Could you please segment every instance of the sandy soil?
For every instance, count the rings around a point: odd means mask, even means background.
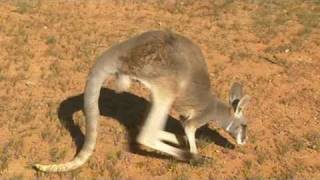
[[[247,0],[243,1],[225,0],[209,1],[174,0],[144,1],[54,1],[17,0],[0,3],[0,178],[9,179],[71,179],[217,179],[320,179],[320,54],[320,1],[287,0],[273,1]],[[229,86],[235,81],[243,82],[246,93],[253,97],[246,113],[249,120],[249,143],[240,147],[222,130],[213,123],[199,130],[197,143],[201,154],[212,157],[213,161],[198,166],[179,162],[150,150],[140,152],[133,144],[133,140],[149,106],[148,91],[139,84],[134,84],[129,93],[116,95],[112,89],[112,82],[102,90],[100,130],[96,150],[90,161],[81,168],[70,173],[50,174],[39,173],[30,168],[33,162],[63,162],[71,159],[75,154],[83,139],[84,116],[82,112],[82,95],[87,75],[97,56],[113,44],[134,35],[152,29],[169,29],[187,36],[200,46],[206,58],[213,90],[221,98],[227,101]],[[171,117],[169,124],[177,125],[178,121]],[[174,133],[182,133],[181,128],[175,128]]]

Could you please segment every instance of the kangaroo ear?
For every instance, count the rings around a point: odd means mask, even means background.
[[[235,114],[241,114],[243,110],[246,106],[250,100],[252,98],[248,95],[246,95],[242,97],[238,103],[236,109]]]
[[[232,84],[229,94],[229,103],[233,108],[234,111],[236,111],[236,109],[243,95],[243,89],[241,84],[237,82],[236,82]]]

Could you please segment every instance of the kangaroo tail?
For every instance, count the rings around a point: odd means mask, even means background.
[[[35,169],[46,172],[64,172],[73,170],[83,165],[89,158],[92,154],[94,150],[96,142],[98,124],[99,112],[98,101],[100,93],[100,90],[105,80],[109,75],[114,74],[117,70],[118,65],[114,57],[115,56],[110,56],[107,52],[101,57],[93,67],[87,80],[85,89],[84,98],[84,110],[86,118],[86,129],[85,140],[82,148],[79,152],[74,159],[68,162],[59,164],[52,164],[48,165],[36,164],[33,165]]]

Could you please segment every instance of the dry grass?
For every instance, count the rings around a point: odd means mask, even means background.
[[[319,121],[320,117],[319,104],[320,90],[319,78],[320,38],[319,40],[320,1],[286,0],[273,1],[253,0],[237,1],[233,0],[177,1],[161,0],[152,2],[130,1],[66,1],[13,0],[0,2],[0,173],[0,178],[13,179],[96,179],[181,179],[320,179],[320,164],[316,161],[320,154],[320,146]],[[108,99],[103,109],[97,147],[93,156],[81,169],[68,173],[54,174],[36,173],[29,165],[34,162],[65,162],[73,157],[76,147],[70,133],[66,128],[70,119],[75,121],[75,125],[84,131],[84,116],[81,110],[82,106],[81,98],[73,97],[83,93],[85,80],[89,70],[97,57],[107,48],[113,44],[149,29],[170,29],[185,35],[201,47],[206,58],[213,88],[218,96],[227,100],[229,85],[236,80],[244,83],[246,91],[253,97],[250,107],[246,112],[249,118],[249,142],[246,146],[233,149],[227,144],[221,143],[219,137],[200,136],[197,142],[201,154],[211,157],[212,161],[199,165],[182,163],[160,155],[137,154],[128,149],[132,121],[129,127],[112,115],[129,114],[128,120],[144,118],[143,113],[135,114],[141,107],[130,106],[130,102],[121,102],[119,107],[112,107],[116,102]],[[147,92],[137,84],[130,91],[139,96],[146,96]],[[231,142],[230,137],[220,131],[216,133],[211,134],[220,134]]]

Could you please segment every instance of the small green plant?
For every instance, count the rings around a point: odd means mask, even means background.
[[[145,165],[145,162],[143,161],[139,161],[141,162],[137,162],[136,165],[139,169],[143,169]]]
[[[47,45],[56,43],[57,40],[56,40],[55,36],[48,36],[46,42]]]
[[[75,179],[73,180],[79,179],[81,171],[81,168],[77,169],[76,169],[70,172],[71,173],[71,177],[73,177],[70,179]]]
[[[41,133],[41,137],[43,140],[50,141],[53,137],[52,138],[53,135],[51,131],[46,129],[47,130],[43,130]]]
[[[17,116],[16,120],[21,123],[25,123],[24,124],[31,122],[32,119],[34,119],[35,115],[32,110],[32,105],[29,103],[24,103],[24,106],[22,112],[19,116]]]
[[[17,174],[19,175],[15,175],[9,178],[9,180],[19,180],[23,179],[23,174]]]
[[[290,145],[289,147],[288,142],[285,142],[279,141],[275,143],[276,147],[276,148],[278,155],[282,156],[286,154],[290,149]]]
[[[0,68],[0,81],[1,81],[5,80],[5,76],[2,70]]]
[[[266,149],[258,147],[256,147],[256,153],[255,151],[257,162],[258,164],[262,165],[267,159],[269,153],[266,151]]]
[[[177,169],[178,163],[175,159],[171,158],[168,160],[167,166],[166,164],[166,169],[168,169],[170,171],[175,172]]]
[[[51,158],[53,162],[56,162],[64,158],[66,154],[66,150],[62,150],[59,148],[55,148],[57,147],[50,149],[49,153],[50,153]]]
[[[253,162],[250,160],[247,159],[243,161],[243,168],[241,168],[242,170],[242,172],[245,178],[248,179],[250,176],[251,178],[251,169],[253,165]]]
[[[121,157],[122,156],[122,152],[120,151],[113,151],[107,155],[106,158],[105,162],[107,169],[109,173],[109,175],[112,180],[121,179],[122,175],[121,170],[119,170],[116,166],[116,165],[118,161]]]
[[[189,180],[189,176],[186,171],[181,171],[177,172],[176,176],[172,179],[176,180]]]
[[[111,166],[107,166],[110,177],[112,180],[117,180],[122,179],[122,170],[115,168],[117,167]]]
[[[320,13],[314,10],[315,11],[309,10],[305,10],[297,13],[297,15],[299,22],[303,25],[305,29],[304,30],[305,33],[309,33],[312,29],[317,28],[319,26],[320,18]]]
[[[306,142],[307,143],[305,139],[300,137],[293,137],[290,139],[290,143],[294,150],[299,152],[299,151],[303,150],[306,146]]]
[[[22,152],[24,145],[23,138],[19,138],[17,139],[12,139],[10,140],[8,145],[9,147],[9,149],[15,149],[14,153],[12,154],[16,157],[20,156],[22,153]]]
[[[109,153],[107,155],[105,159],[105,168],[106,166],[109,173],[111,179],[121,179],[123,177],[121,171],[116,166],[118,161],[122,158],[123,154],[122,151],[118,150],[116,151],[112,151]]]
[[[108,153],[106,157],[106,161],[111,162],[113,164],[114,164],[119,160],[121,159],[122,153],[121,151],[113,151],[109,153]]]
[[[295,171],[294,171],[291,169],[285,166],[286,168],[278,170],[275,170],[274,173],[270,179],[279,179],[283,180],[296,179],[294,178],[295,174]]]
[[[304,135],[308,142],[308,147],[317,151],[320,151],[320,133],[315,131],[311,131]]]
[[[266,39],[273,37],[277,34],[276,28],[269,9],[261,7],[252,17],[254,22],[253,25],[252,29],[254,32],[259,38]]]
[[[4,147],[3,146],[1,150],[0,148],[0,173],[1,175],[1,171],[2,171],[8,167],[9,159],[9,146],[7,143]]]
[[[16,12],[21,13],[19,14],[23,14],[29,12],[32,8],[33,7],[31,3],[31,1],[23,0],[20,0],[16,1],[16,5],[15,3],[17,10],[16,8]]]

